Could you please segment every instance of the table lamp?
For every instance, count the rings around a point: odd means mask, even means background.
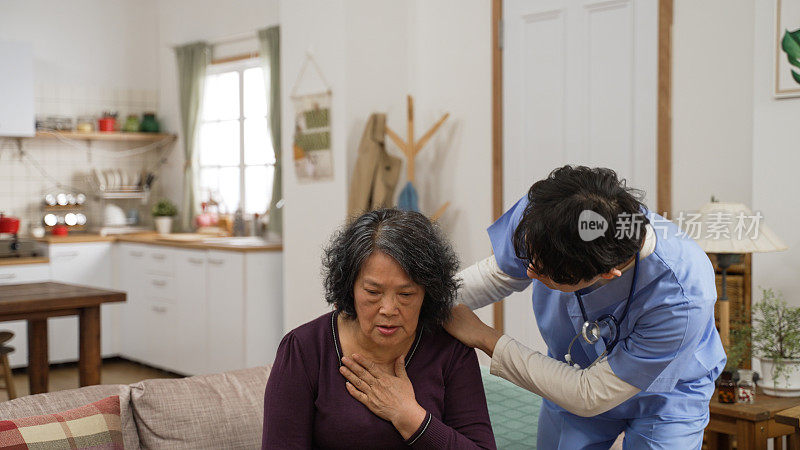
[[[720,334],[723,345],[727,350],[729,344],[730,322],[730,304],[727,295],[727,271],[730,266],[740,261],[743,254],[749,253],[782,251],[788,248],[777,235],[763,223],[763,217],[759,213],[754,215],[748,207],[741,203],[733,203],[719,202],[712,197],[712,201],[703,206],[699,211],[703,233],[695,240],[706,253],[714,253],[717,257],[717,264],[722,272],[722,293],[719,299],[719,312]]]

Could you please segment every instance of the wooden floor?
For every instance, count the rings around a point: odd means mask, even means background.
[[[142,380],[156,378],[179,378],[180,376],[173,373],[160,370],[119,358],[104,359],[102,370],[102,384],[131,384]],[[49,392],[61,390],[74,389],[79,387],[77,363],[52,365],[49,374]],[[28,378],[24,369],[14,370],[14,381],[18,398],[29,394]],[[0,401],[5,401],[9,398],[5,390],[0,389]]]

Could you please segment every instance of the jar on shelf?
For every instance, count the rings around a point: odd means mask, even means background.
[[[76,128],[76,131],[80,132],[89,133],[95,131],[95,119],[93,116],[86,115],[78,117]]]
[[[98,120],[98,131],[105,132],[111,132],[115,131],[116,127],[116,113],[104,112],[102,116]]]
[[[737,386],[737,402],[740,403],[750,404],[754,403],[756,395],[756,389],[753,380],[753,371],[745,369],[738,370],[739,376],[739,380]]]
[[[720,376],[718,387],[718,401],[721,403],[736,403],[736,383],[734,382],[732,372],[724,371]]]
[[[156,118],[156,114],[153,112],[144,112],[140,127],[140,131],[145,132],[150,132],[157,133],[160,131],[160,127],[159,123]]]
[[[123,126],[123,131],[128,132],[138,132],[140,129],[140,121],[136,115],[128,115],[125,122]]]

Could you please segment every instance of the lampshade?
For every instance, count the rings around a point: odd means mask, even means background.
[[[759,252],[769,252],[782,251],[788,248],[784,243],[764,222],[764,217],[759,213],[755,214],[745,205],[741,203],[711,202],[703,206],[699,212],[702,231],[699,236],[695,236],[687,229],[689,224],[684,229],[700,246],[707,253],[734,253],[739,254]]]

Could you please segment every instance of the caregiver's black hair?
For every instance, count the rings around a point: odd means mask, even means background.
[[[354,285],[363,264],[372,253],[381,252],[393,258],[403,269],[413,281],[426,289],[418,323],[424,327],[440,326],[448,318],[456,297],[459,281],[455,278],[459,262],[450,244],[438,227],[421,213],[394,209],[379,209],[361,215],[336,232],[325,249],[322,261],[326,301],[351,317],[356,317],[354,301]]]
[[[605,168],[594,168],[567,165],[555,169],[547,177],[533,184],[528,193],[528,203],[523,216],[514,233],[513,240],[516,256],[529,261],[534,272],[560,284],[573,285],[607,272],[632,258],[641,247],[645,236],[645,224],[649,222],[643,214],[643,191],[627,187],[625,179],[619,179],[615,171]],[[579,234],[579,216],[583,210],[590,210],[602,216],[609,223],[605,234],[591,241],[584,241]],[[638,230],[629,228],[618,238],[618,217],[631,217],[641,222]]]

